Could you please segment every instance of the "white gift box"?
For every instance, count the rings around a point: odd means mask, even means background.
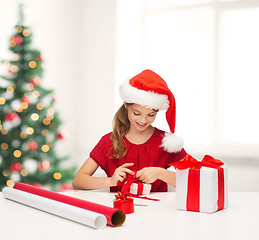
[[[224,187],[224,192],[222,189],[224,196],[221,194],[221,206],[224,202],[224,208],[226,208],[228,204],[228,192],[227,177],[228,179],[227,169],[224,165],[220,167],[223,168],[224,182],[219,183],[218,170],[219,169],[207,167],[202,166],[199,170],[195,169],[195,170],[188,168],[183,170],[176,169],[176,205],[177,209],[211,213],[218,211],[219,203],[218,205],[219,199],[219,184]],[[196,210],[192,210],[188,209],[187,203],[187,199],[189,196],[189,201],[192,201],[192,197],[187,194],[193,191],[189,189],[192,186],[188,186],[189,171],[196,171],[200,171],[200,177],[199,182],[200,186],[198,195],[199,195],[199,208]]]
[[[143,195],[150,194],[151,188],[151,184],[147,184],[138,182],[139,183],[132,183],[130,187],[130,193],[132,194],[139,195]],[[143,190],[142,188],[143,186]]]

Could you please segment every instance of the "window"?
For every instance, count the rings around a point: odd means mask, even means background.
[[[176,134],[184,137],[186,149],[191,153],[198,154],[209,154],[258,157],[259,153],[259,96],[258,92],[259,88],[259,32],[257,31],[259,22],[259,1],[247,1],[224,0],[219,1],[205,0],[146,0],[144,1],[118,1],[118,21],[121,25],[118,29],[117,77],[119,83],[123,76],[131,76],[146,68],[152,69],[164,78],[175,96],[177,105]],[[156,122],[156,126],[169,131],[164,115],[160,113]],[[130,26],[123,31],[123,22],[127,22]],[[124,40],[120,41],[120,35],[124,36]]]

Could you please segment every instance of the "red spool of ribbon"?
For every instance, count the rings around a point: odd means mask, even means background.
[[[134,206],[133,199],[130,197],[126,195],[124,195],[120,192],[118,192],[118,195],[115,195],[115,201],[113,203],[114,208],[116,208],[122,210],[125,214],[129,214],[134,212]]]

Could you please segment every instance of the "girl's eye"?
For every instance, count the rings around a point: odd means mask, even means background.
[[[148,114],[148,116],[153,117],[157,114]]]
[[[133,112],[135,114],[133,115],[139,116],[141,114]]]

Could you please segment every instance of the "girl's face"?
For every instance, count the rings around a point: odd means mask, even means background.
[[[148,108],[146,108],[138,104],[131,104],[129,105],[125,105],[128,111],[128,118],[130,122],[130,126],[131,128],[135,128],[138,131],[143,131],[147,129],[154,121],[156,117],[157,113],[157,110],[153,110]]]

